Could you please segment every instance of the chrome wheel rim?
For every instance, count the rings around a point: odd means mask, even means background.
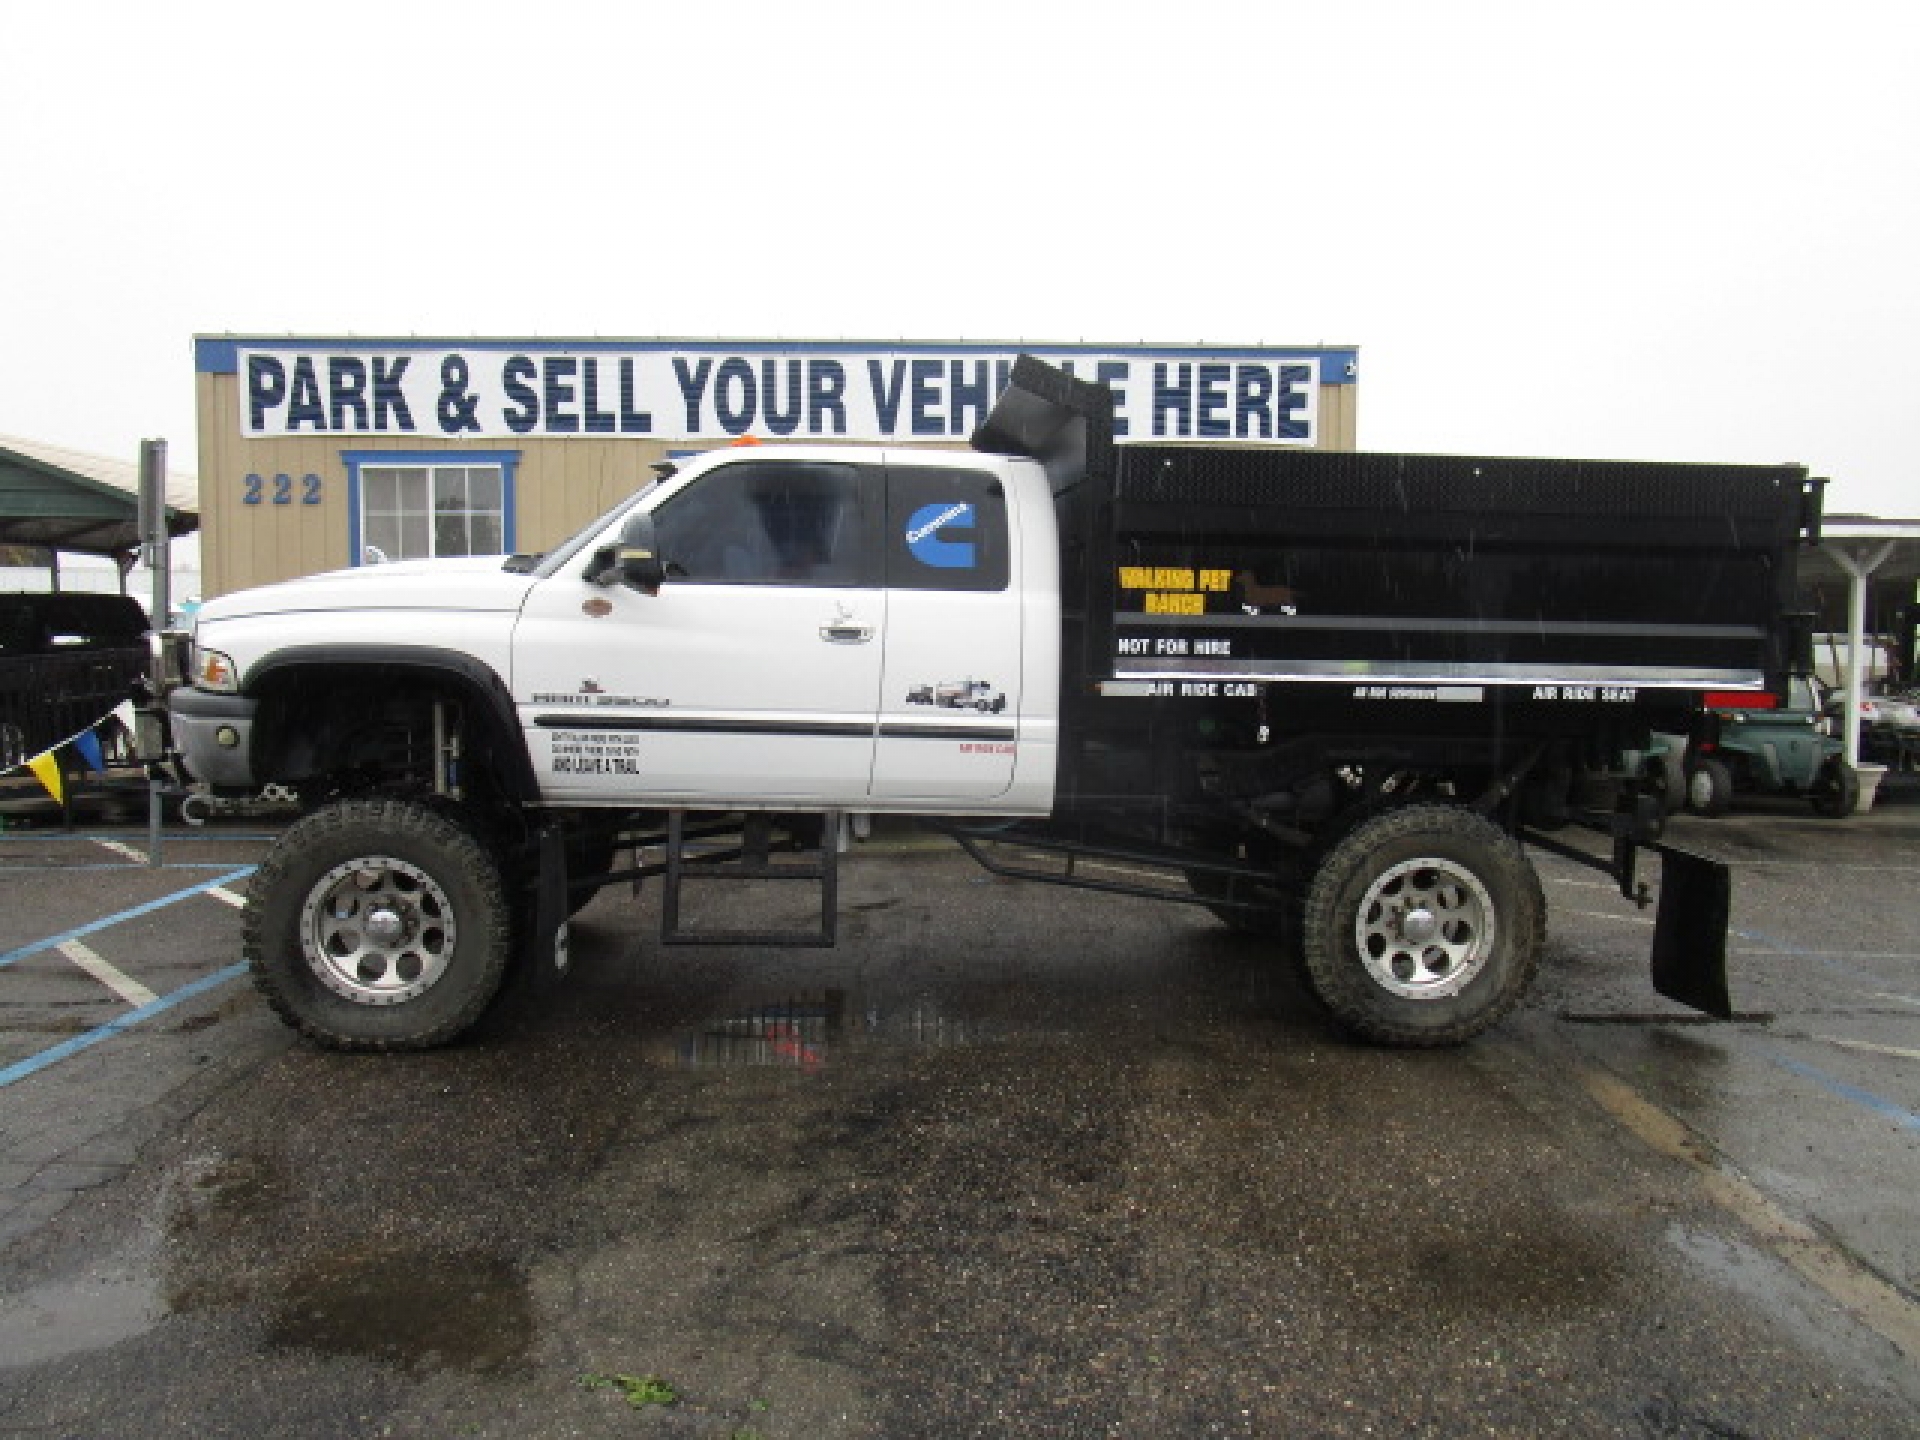
[[[1361,960],[1374,982],[1393,995],[1416,1000],[1441,999],[1461,992],[1485,968],[1495,940],[1495,909],[1488,891],[1472,872],[1451,860],[1423,856],[1400,863],[1376,877],[1363,896],[1355,919],[1354,938]]]
[[[447,972],[458,939],[453,907],[445,889],[421,868],[393,857],[365,857],[339,864],[321,876],[309,892],[300,918],[306,959],[317,976],[329,989],[354,1003],[379,1006],[403,1003],[425,993]]]

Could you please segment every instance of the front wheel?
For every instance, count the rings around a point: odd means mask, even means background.
[[[1839,819],[1852,815],[1857,808],[1860,796],[1860,784],[1857,770],[1842,758],[1835,756],[1823,765],[1812,790],[1811,803],[1816,813],[1825,817]]]
[[[366,1051],[419,1050],[448,1042],[475,1022],[500,987],[511,954],[513,917],[491,848],[447,815],[411,802],[361,799],[335,802],[299,820],[285,831],[251,880],[244,922],[244,952],[258,987],[284,1021],[329,1048]]]
[[[1490,1027],[1510,1012],[1534,980],[1545,935],[1545,901],[1536,875],[1516,841],[1487,818],[1452,805],[1418,805],[1387,812],[1359,825],[1328,852],[1308,885],[1303,926],[1304,957],[1309,983],[1340,1025],[1361,1039],[1402,1048],[1459,1044]]]
[[[1713,759],[1701,759],[1689,770],[1687,780],[1687,802],[1689,809],[1702,816],[1717,817],[1726,814],[1731,807],[1733,788],[1732,773],[1723,762]]]

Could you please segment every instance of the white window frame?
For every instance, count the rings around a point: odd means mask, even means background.
[[[412,451],[378,450],[342,452],[349,483],[349,564],[354,566],[404,558],[438,558],[436,518],[430,504],[423,517],[426,525],[427,554],[423,556],[374,556],[367,537],[365,472],[390,469],[426,471],[429,497],[435,488],[434,472],[449,469],[496,469],[501,481],[500,519],[502,548],[496,552],[462,552],[466,554],[513,554],[516,542],[515,505],[515,479],[521,451]]]

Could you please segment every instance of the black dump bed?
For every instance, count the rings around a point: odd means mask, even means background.
[[[1659,698],[1680,710],[1698,690],[1780,688],[1790,663],[1798,549],[1817,533],[1819,488],[1802,468],[1502,458],[1110,443],[1110,401],[1095,387],[1023,358],[1007,395],[974,443],[1034,455],[1050,464],[1066,527],[1068,606],[1084,678],[1114,693],[1186,693],[1197,682],[1311,685],[1316,698],[1526,700]]]
[[[1275,681],[1710,688],[1760,687],[1782,674],[1788,659],[1776,619],[1793,604],[1794,558],[1808,513],[1806,472],[1795,467],[1747,467],[1127,445],[1117,450],[1111,525],[1115,678],[1211,677]]]

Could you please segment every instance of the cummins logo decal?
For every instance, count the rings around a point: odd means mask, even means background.
[[[970,539],[949,539],[943,532],[958,530],[971,534],[975,526],[974,506],[966,502],[932,504],[921,507],[909,518],[905,538],[910,553],[921,563],[933,568],[952,569],[973,569],[976,564],[976,544]]]

